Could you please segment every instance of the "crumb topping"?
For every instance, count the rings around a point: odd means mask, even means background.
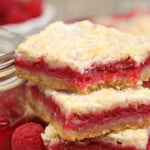
[[[50,25],[44,30],[38,34],[30,36],[25,42],[19,45],[15,55],[19,58],[24,59],[37,60],[41,57],[44,56],[46,62],[52,67],[70,66],[74,69],[79,71],[79,72],[83,73],[84,69],[90,67],[93,63],[104,64],[117,61],[128,58],[130,58],[136,61],[137,65],[141,63],[145,60],[147,56],[150,51],[150,44],[143,39],[127,33],[124,33],[116,29],[111,28],[100,25],[93,24],[88,21],[83,21],[72,24],[66,24],[62,22],[57,22]]]
[[[47,96],[52,96],[54,101],[57,103],[57,104],[66,114],[70,112],[75,113],[90,113],[100,111],[108,110],[112,109],[116,107],[129,107],[127,106],[133,104],[136,106],[143,104],[150,104],[150,90],[147,88],[138,87],[136,88],[129,88],[122,90],[117,90],[110,88],[104,88],[98,91],[96,91],[86,95],[82,95],[74,93],[68,93],[56,91],[53,91],[47,88],[41,87],[39,87],[39,90],[45,94]]]
[[[148,131],[145,129],[139,129],[135,130],[127,129],[129,130],[125,130],[117,133],[111,133],[106,136],[106,138],[107,138],[113,142],[117,143],[118,142],[122,144],[122,146],[125,146],[130,145],[136,147],[138,149],[146,149],[147,144],[148,140]]]

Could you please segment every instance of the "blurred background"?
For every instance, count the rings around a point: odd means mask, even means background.
[[[51,22],[58,20],[64,20],[70,22],[96,17],[107,16],[111,14],[124,13],[137,9],[142,8],[149,8],[150,6],[150,0],[0,0],[0,25],[1,27],[14,32],[17,32],[25,36],[32,34],[37,32],[43,28]]]
[[[56,14],[55,18],[56,20],[63,19],[67,19],[73,17],[83,17],[92,16],[105,15],[109,15],[110,13],[125,12],[132,9],[142,7],[149,7],[150,5],[150,0],[48,0],[48,2],[52,4],[55,8],[56,10]]]

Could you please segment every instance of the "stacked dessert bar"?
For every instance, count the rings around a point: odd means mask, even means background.
[[[57,132],[53,126],[49,125],[45,130],[45,133],[41,135],[44,141],[44,144],[47,149],[48,150],[149,150],[150,148],[150,138],[149,131],[146,129],[139,129],[135,130],[127,129],[123,131],[121,131],[117,133],[111,133],[104,136],[95,137],[95,138],[86,139],[79,141],[74,142],[70,141],[67,141],[60,138]]]
[[[89,18],[93,23],[98,24],[102,24],[106,26],[113,27],[119,29],[124,32],[131,33],[135,35],[150,39],[150,11],[147,9],[137,9],[133,10],[132,10],[125,13],[115,14],[107,16],[91,18],[91,19]]]
[[[142,87],[143,81],[147,81],[150,76],[149,70],[150,68],[150,45],[146,40],[127,33],[124,33],[118,30],[99,25],[95,25],[87,21],[82,21],[72,24],[65,24],[62,22],[57,22],[50,25],[44,31],[30,37],[23,43],[19,45],[15,55],[15,62],[17,73],[19,77],[29,81],[27,86],[29,101],[31,106],[40,118],[54,126],[46,129],[46,133],[42,135],[43,139],[46,144],[48,149],[57,150],[62,148],[53,145],[53,141],[68,143],[63,145],[65,149],[82,149],[91,150],[90,145],[94,145],[97,150],[105,149],[99,146],[105,143],[107,146],[111,143],[116,145],[106,149],[114,150],[130,148],[136,150],[147,150],[148,136],[148,130],[138,128],[147,128],[150,124],[150,89]],[[135,143],[131,140],[127,140],[129,135],[137,140]],[[139,142],[143,143],[136,147],[134,144]],[[120,137],[121,139],[122,146],[118,145]],[[72,148],[66,147],[73,144]],[[137,134],[135,138],[135,131]]]

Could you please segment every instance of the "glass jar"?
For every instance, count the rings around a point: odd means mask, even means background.
[[[14,62],[13,58],[15,50],[17,46],[23,39],[24,38],[19,35],[15,34],[2,29],[0,29],[0,150],[11,150],[11,137],[14,130],[20,123],[24,122],[23,115],[24,117],[25,95],[25,82],[15,76],[15,71]]]

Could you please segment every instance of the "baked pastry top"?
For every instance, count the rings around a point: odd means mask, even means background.
[[[18,58],[21,57],[21,59],[36,61],[42,58],[52,67],[70,66],[72,68],[82,73],[83,73],[85,69],[91,67],[95,63],[102,64],[106,64],[110,62],[114,62],[122,60],[129,58],[133,59],[138,65],[143,62],[147,58],[150,51],[150,44],[143,39],[127,33],[124,33],[116,29],[110,28],[100,25],[95,25],[87,21],[82,21],[72,24],[66,24],[62,22],[57,22],[50,25],[43,31],[38,34],[31,36],[23,43],[19,45],[16,51],[16,55]]]

